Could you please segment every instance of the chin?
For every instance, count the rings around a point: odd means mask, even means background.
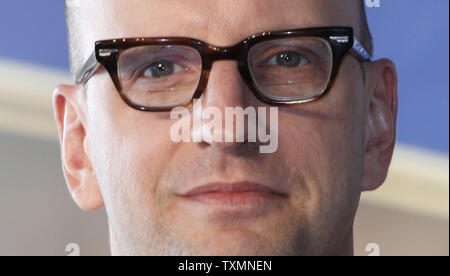
[[[274,244],[271,239],[253,231],[245,229],[230,229],[226,230],[222,230],[216,233],[212,233],[209,235],[205,233],[200,236],[209,236],[198,243],[203,245],[199,247],[193,255],[227,256],[262,256],[285,255],[291,255],[292,252],[285,250],[281,250],[280,244]]]

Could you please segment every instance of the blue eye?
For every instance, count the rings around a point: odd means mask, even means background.
[[[291,68],[306,64],[308,62],[307,61],[303,56],[296,52],[292,51],[282,51],[277,54],[271,58],[268,62],[268,64],[273,65],[277,65],[279,66]]]
[[[182,67],[179,65],[167,60],[161,60],[153,63],[144,71],[143,75],[147,77],[159,78],[166,77],[178,72],[187,71],[187,69]]]

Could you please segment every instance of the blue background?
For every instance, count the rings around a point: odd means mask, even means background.
[[[448,155],[449,149],[449,0],[381,0],[381,8],[367,8],[369,21],[375,44],[375,58],[389,57],[397,64],[399,75],[399,93],[400,99],[398,129],[398,140],[403,143],[442,152]],[[64,1],[46,0],[33,1],[27,0],[2,1],[0,9],[0,39],[4,40],[0,45],[0,57],[62,69],[69,70],[64,9]]]

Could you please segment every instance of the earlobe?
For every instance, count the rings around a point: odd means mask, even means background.
[[[397,89],[397,74],[395,66],[390,60],[383,59],[369,64],[367,71],[367,83],[366,87],[368,98],[367,111],[365,149],[364,166],[364,180],[362,186],[362,191],[377,189],[385,181],[394,150],[396,139],[396,126],[398,102]]]
[[[81,209],[88,210],[95,210],[103,206],[103,201],[94,170],[92,166],[88,143],[90,143],[86,130],[85,104],[82,90],[78,87],[72,86],[59,86],[54,92],[53,97],[54,113],[58,128],[59,138],[61,145],[61,149],[63,169],[67,184],[74,200]]]

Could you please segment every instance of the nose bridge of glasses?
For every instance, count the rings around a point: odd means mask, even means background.
[[[238,44],[228,47],[222,47],[211,45],[207,45],[207,49],[208,57],[211,62],[222,60],[234,60],[238,61],[241,59],[242,55],[242,51],[243,49],[242,44]]]

